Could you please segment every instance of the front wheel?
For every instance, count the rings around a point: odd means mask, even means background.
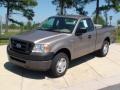
[[[59,77],[65,74],[65,72],[66,72],[69,65],[69,60],[68,56],[64,53],[59,53],[56,55],[55,56],[53,59],[52,63],[51,70],[50,70],[52,75],[55,77]]]
[[[102,47],[97,53],[99,54],[97,55],[103,57],[107,55],[109,50],[109,44],[110,44],[106,39],[103,43]]]

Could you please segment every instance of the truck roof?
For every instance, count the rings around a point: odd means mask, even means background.
[[[90,18],[88,16],[80,15],[58,15],[53,17],[62,17],[73,18],[77,19],[82,18]]]

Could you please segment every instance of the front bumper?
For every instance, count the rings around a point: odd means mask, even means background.
[[[52,61],[52,59],[54,55],[54,53],[49,53],[41,55],[40,53],[32,53],[29,55],[19,53],[14,51],[9,48],[9,45],[7,48],[8,57],[10,62],[21,67],[28,69],[40,71],[45,71],[49,69],[50,69]]]

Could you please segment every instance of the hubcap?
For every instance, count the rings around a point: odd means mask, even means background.
[[[66,69],[66,67],[67,63],[65,58],[61,58],[57,63],[57,64],[56,68],[58,73],[63,73]]]
[[[103,51],[104,55],[108,53],[109,45],[110,44],[105,44],[103,48]]]

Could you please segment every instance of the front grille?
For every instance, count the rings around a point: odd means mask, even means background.
[[[11,39],[11,49],[17,52],[26,54],[30,54],[33,48],[34,44],[30,42],[22,40],[16,39]]]

